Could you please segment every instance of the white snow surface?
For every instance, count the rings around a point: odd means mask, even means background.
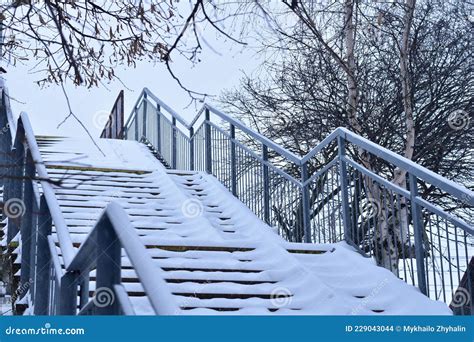
[[[447,315],[452,313],[445,303],[433,301],[383,268],[378,267],[343,243],[327,245],[292,244],[285,241],[255,215],[212,176],[201,172],[166,170],[143,145],[136,142],[101,139],[97,141],[105,156],[88,139],[56,138],[45,143],[40,137],[39,143],[42,156],[51,178],[64,180],[62,186],[54,188],[73,242],[83,242],[104,208],[112,201],[118,202],[128,214],[144,245],[156,247],[146,250],[156,266],[156,277],[165,277],[175,305],[181,309],[175,314],[213,314],[380,315],[416,315],[420,314]],[[136,294],[130,297],[137,314],[154,314],[146,295],[136,295],[144,291],[141,282],[124,282],[125,289]],[[288,253],[288,249],[321,251],[320,254]],[[122,269],[122,278],[136,277],[134,270]],[[162,246],[179,246],[188,248],[179,252]],[[123,254],[123,266],[130,266],[127,256]],[[95,283],[91,281],[90,290],[95,290]],[[58,169],[59,166],[72,168],[70,170]],[[83,170],[88,165],[92,170]]]
[[[102,168],[113,168],[127,170],[153,170],[157,167],[153,157],[150,153],[146,158],[147,150],[145,146],[136,142],[122,140],[100,139],[87,139],[71,137],[38,137],[38,141],[43,161],[47,164]],[[42,146],[41,143],[44,138],[48,139],[49,144]],[[57,152],[60,147],[60,153]]]

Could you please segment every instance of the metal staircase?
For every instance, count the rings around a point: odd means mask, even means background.
[[[472,256],[471,241],[473,231],[463,212],[458,218],[418,196],[415,187],[400,189],[350,159],[343,148],[355,145],[408,170],[410,179],[429,182],[452,196],[473,205],[472,192],[340,128],[302,159],[247,128],[240,122],[207,105],[190,125],[147,90],[142,93],[125,127],[116,124],[122,116],[116,106],[123,108],[123,101],[117,101],[103,137],[124,138],[135,141],[99,139],[100,152],[88,139],[35,136],[25,112],[15,124],[4,88],[0,118],[1,127],[9,127],[1,138],[2,164],[6,165],[4,203],[13,199],[21,200],[23,211],[17,219],[3,215],[7,221],[6,247],[18,240],[19,247],[11,251],[20,268],[16,287],[20,289],[15,313],[34,314],[404,314],[450,313],[446,304],[431,300],[397,277],[419,287],[424,294],[449,304],[467,268],[467,259]],[[414,254],[398,254],[401,266],[397,275],[373,264],[367,257],[378,252],[364,245],[368,242],[358,237],[353,198],[360,197],[353,186],[363,174],[392,194],[392,205],[405,197],[413,217],[408,236]],[[444,261],[435,252],[435,240],[454,256],[448,271],[438,274],[429,265]],[[322,168],[310,174],[310,164],[327,148],[336,148],[336,156]],[[438,234],[426,246],[424,230],[430,236],[438,228]],[[378,226],[370,220],[366,229],[374,234]],[[396,216],[395,205],[382,207]],[[470,302],[463,306],[464,315],[473,307]],[[211,120],[211,113],[218,117],[219,125]],[[466,291],[472,292],[472,285],[467,281]],[[160,163],[155,156],[160,156],[167,163]],[[144,136],[148,144],[139,143]]]

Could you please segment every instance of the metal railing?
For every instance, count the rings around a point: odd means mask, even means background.
[[[373,257],[378,264],[385,267],[432,298],[442,300],[458,309],[461,299],[463,313],[470,313],[474,309],[472,275],[468,265],[474,254],[474,193],[466,188],[438,175],[415,163],[343,128],[338,128],[305,156],[298,156],[249,128],[244,124],[206,103],[190,124],[145,87],[136,102],[125,126],[124,139],[148,141],[166,162],[174,169],[205,171],[213,175],[265,222],[276,227],[284,238],[292,242],[333,243],[345,240],[366,256]],[[391,179],[396,169],[405,175],[405,186],[396,185]],[[440,200],[435,202],[428,200],[427,193]],[[378,171],[370,165],[383,165],[383,170]],[[468,280],[460,287],[462,277]]]
[[[124,93],[122,89],[117,97],[104,128],[100,136],[102,138],[121,139],[123,138],[124,116]]]
[[[134,314],[128,295],[121,283],[121,249],[123,248],[156,314],[170,314],[179,312],[170,298],[171,294],[165,291],[164,280],[158,277],[157,269],[131,224],[126,213],[118,204],[110,203],[79,250],[74,247],[67,225],[54,192],[52,183],[40,154],[37,142],[26,113],[21,113],[16,125],[10,109],[7,90],[2,88],[2,99],[0,111],[0,123],[3,127],[0,142],[2,172],[1,179],[4,187],[3,202],[3,219],[7,219],[7,245],[18,239],[21,249],[20,280],[16,288],[10,289],[17,301],[27,296],[28,305],[31,310],[30,314],[39,315],[114,314]],[[96,279],[96,297],[98,287],[113,291],[114,300],[106,305],[101,305],[101,299],[91,298],[89,290],[90,276],[94,271]]]
[[[124,249],[132,268],[140,280],[156,315],[169,315],[179,313],[179,308],[168,289],[164,278],[159,276],[165,272],[154,264],[146,249],[124,210],[117,203],[111,203],[106,208],[97,223],[81,246],[71,264],[67,267],[67,271],[74,276],[73,283],[80,283],[81,300],[78,315],[91,314],[134,314],[128,295],[121,283],[122,277],[122,259],[121,250]],[[96,292],[99,296],[101,289],[114,289],[116,301],[111,302],[110,305],[101,305],[99,299],[89,300],[89,274],[94,268],[96,272]],[[72,299],[63,314],[76,314],[75,287],[71,293],[65,297]]]

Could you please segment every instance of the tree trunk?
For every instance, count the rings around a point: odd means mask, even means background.
[[[402,86],[402,96],[405,115],[406,131],[406,136],[404,156],[409,160],[413,159],[415,140],[415,129],[413,112],[412,81],[409,69],[409,61],[410,41],[409,37],[412,25],[416,0],[407,0],[402,39],[400,47],[400,74]],[[398,226],[400,230],[395,232],[402,239],[401,243],[406,244],[408,237],[408,215],[406,199],[401,196],[400,203],[400,222]],[[398,168],[395,171],[393,183],[405,189],[406,189],[406,170],[402,170]]]
[[[346,0],[344,6],[344,37],[346,48],[346,60],[347,70],[346,68],[348,93],[347,106],[347,113],[349,122],[352,128],[356,133],[360,134],[362,133],[362,129],[358,121],[357,115],[358,99],[358,87],[356,79],[356,64],[354,52],[355,44],[355,27],[353,18],[354,6],[354,0]]]

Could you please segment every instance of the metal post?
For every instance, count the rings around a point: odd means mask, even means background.
[[[23,192],[22,196],[24,208],[24,212],[22,213],[20,230],[21,230],[22,253],[21,254],[21,263],[20,282],[21,286],[25,286],[25,284],[30,283],[30,272],[35,258],[31,254],[31,250],[33,235],[32,231],[33,221],[33,215],[32,210],[34,203],[32,182],[35,175],[35,166],[30,152],[27,152],[24,164],[23,179],[22,183],[23,185]],[[22,296],[27,293],[25,290],[21,295]]]
[[[144,100],[143,101],[143,126],[142,136],[147,137],[147,93],[145,92],[143,96]]]
[[[195,169],[194,162],[195,153],[194,148],[194,129],[195,128],[191,127],[189,129],[189,134],[190,138],[189,142],[190,146],[190,156],[189,154],[190,162],[190,170],[194,170]]]
[[[411,209],[413,220],[414,232],[415,242],[414,240],[415,248],[415,255],[416,259],[417,271],[418,286],[420,290],[423,294],[427,295],[426,273],[424,260],[425,256],[424,255],[423,230],[424,229],[422,221],[421,211],[421,207],[417,204],[416,199],[418,197],[417,178],[414,174],[409,174],[410,193],[410,197]]]
[[[77,298],[78,290],[77,292],[78,280],[78,273],[69,271],[65,273],[61,278],[59,300],[59,315],[75,315],[77,310]]]
[[[90,281],[89,273],[90,271],[91,270],[87,269],[81,273],[79,283],[79,295],[80,299],[79,306],[81,310],[88,302],[89,300],[89,279]]]
[[[173,169],[176,169],[177,165],[177,137],[176,118],[174,117],[172,117],[172,165],[171,165]]]
[[[40,203],[38,203],[35,196],[34,197],[32,211],[32,229],[31,227],[32,235],[32,241],[30,244],[30,253],[31,257],[30,270],[30,285],[35,284],[36,278],[36,272],[37,238],[38,216]],[[35,302],[36,290],[34,285],[29,287],[31,300],[33,303]]]
[[[262,146],[262,156],[263,160],[262,165],[263,187],[263,197],[264,217],[264,221],[268,224],[270,224],[270,186],[269,171],[268,166],[266,163],[268,160],[268,148],[264,143]]]
[[[3,202],[6,203],[10,199],[11,195],[11,186],[12,178],[11,176],[13,172],[12,164],[13,156],[12,158],[13,152],[13,148],[12,150],[11,142],[8,142],[5,147],[6,147],[5,154],[5,164],[1,166],[4,171],[3,184]],[[2,210],[2,219],[7,219],[8,217],[6,214],[5,210]],[[6,242],[10,242],[9,238]]]
[[[160,107],[161,106],[157,105],[157,138],[156,145],[157,151],[161,154],[162,154],[161,147],[161,116]]]
[[[236,154],[235,133],[235,127],[232,123],[230,126],[230,135],[231,139],[230,144],[231,171],[230,169],[231,175],[231,190],[233,195],[237,197],[237,173],[236,166],[237,168],[236,161]]]
[[[100,252],[97,262],[96,295],[100,295],[99,291],[105,291],[109,292],[114,291],[114,285],[121,284],[121,247],[120,242],[109,220],[108,219],[103,221],[103,225],[97,231],[97,245]],[[97,314],[106,315],[116,315],[120,313],[120,309],[118,300],[112,300],[110,304],[105,306],[97,307]]]
[[[11,173],[10,172],[11,179],[9,183],[8,200],[12,200],[10,207],[20,206],[19,212],[5,213],[8,217],[8,233],[7,242],[9,243],[17,234],[20,230],[22,217],[24,213],[23,190],[23,181],[22,181],[24,169],[24,149],[23,144],[18,142],[23,140],[22,136],[18,136],[16,139],[17,141],[14,148],[12,150],[12,158],[10,163]],[[21,134],[22,130],[18,129],[18,134]],[[8,206],[3,209],[8,212]]]
[[[11,149],[11,139],[8,120],[7,117],[5,105],[5,95],[3,89],[1,89],[0,110],[0,127],[5,131],[0,136],[0,166],[4,171],[0,177],[0,185],[3,185],[5,190],[6,172],[8,168],[7,163],[8,165],[8,153]]]
[[[205,169],[207,173],[212,174],[212,153],[211,138],[212,140],[211,134],[210,117],[210,113],[208,108],[206,108],[205,111],[205,148],[206,152],[205,161]]]
[[[44,197],[41,197],[40,204],[40,208],[38,217],[37,238],[37,252],[35,273],[35,291],[36,293],[34,305],[34,315],[48,315],[48,309],[50,290],[50,281],[51,259],[48,243],[48,237],[51,233],[52,222],[47,203]]]
[[[139,133],[138,116],[138,112],[136,107],[134,108],[135,124],[135,139],[136,141],[140,141],[139,137]]]
[[[301,166],[301,180],[303,185],[302,188],[302,206],[304,237],[304,242],[311,243],[311,232],[310,209],[310,203],[309,184],[307,184],[308,177],[307,162]]]
[[[338,150],[339,166],[340,180],[342,203],[342,218],[344,229],[344,236],[346,241],[351,242],[353,238],[352,233],[349,202],[349,194],[348,190],[349,186],[347,175],[347,164],[344,159],[346,155],[345,144],[345,140],[342,136],[338,136]]]

